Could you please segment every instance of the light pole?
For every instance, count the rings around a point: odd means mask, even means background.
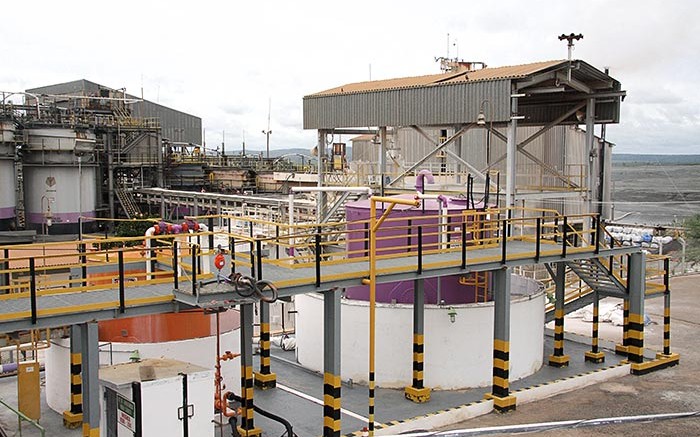
[[[268,129],[266,130],[262,130],[262,132],[265,136],[266,134],[266,158],[270,158],[269,148],[270,140],[270,136],[272,133],[268,126]]]
[[[421,202],[417,199],[407,199],[387,197],[373,196],[370,199],[370,243],[369,262],[370,274],[368,280],[363,280],[363,284],[370,286],[369,315],[369,412],[368,418],[369,426],[369,436],[374,436],[375,370],[375,320],[376,298],[376,235],[379,228],[391,212],[396,204],[408,205],[418,207]],[[387,209],[382,212],[381,218],[377,219],[376,214],[376,202],[388,203]]]

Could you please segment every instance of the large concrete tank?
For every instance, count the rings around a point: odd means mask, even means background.
[[[10,230],[14,227],[16,212],[16,186],[14,162],[14,137],[15,129],[14,122],[10,120],[0,120],[0,231]]]
[[[33,128],[27,130],[28,144],[23,159],[25,184],[24,188],[27,228],[52,234],[78,233],[78,217],[95,217],[96,213],[97,165],[95,161],[95,135],[92,131],[62,128]]]

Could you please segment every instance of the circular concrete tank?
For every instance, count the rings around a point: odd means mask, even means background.
[[[216,362],[216,332],[215,315],[206,315],[200,312],[182,312],[111,320],[99,322],[100,365],[108,365],[128,362],[133,351],[137,350],[141,359],[166,357],[213,369]],[[46,399],[50,408],[60,413],[70,409],[70,340],[66,338],[52,342],[51,347],[46,350],[45,359]],[[221,312],[221,352],[229,350],[235,353],[240,351],[239,313],[235,311]],[[221,362],[224,383],[229,390],[240,393],[240,359]]]
[[[16,214],[16,185],[14,159],[15,152],[14,137],[15,128],[13,122],[9,120],[0,120],[0,231],[10,230],[14,227]]]
[[[46,229],[51,234],[78,233],[78,217],[96,217],[97,166],[94,155],[95,145],[95,136],[93,132],[61,128],[27,129],[28,140],[27,151],[23,157],[25,184],[24,188],[27,228],[42,232]]]
[[[447,306],[425,305],[424,353],[424,369],[425,385],[435,389],[456,389],[489,386],[492,382],[493,340],[493,302],[453,305],[456,314],[455,321],[451,323]],[[544,341],[544,295],[539,283],[513,274],[511,286],[510,373],[511,381],[533,374],[542,366]],[[378,386],[400,388],[412,384],[412,341],[413,305],[378,303],[376,310],[376,378]],[[341,306],[341,378],[366,383],[368,376],[368,344],[369,330],[368,302],[360,300],[343,299]],[[297,360],[301,365],[323,373],[323,297],[315,293],[295,297],[296,312]]]

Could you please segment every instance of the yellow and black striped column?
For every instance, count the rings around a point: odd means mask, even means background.
[[[413,330],[413,351],[412,374],[412,385],[405,388],[405,398],[417,403],[423,403],[429,401],[431,392],[430,388],[424,387],[424,286],[424,278],[414,280]]]
[[[493,370],[492,385],[492,392],[485,397],[488,399],[492,399],[494,403],[494,409],[499,412],[506,412],[516,409],[516,398],[509,393],[509,344],[510,322],[510,293],[511,272],[509,268],[493,271],[494,312]]]
[[[623,334],[622,343],[616,344],[615,349],[615,353],[618,355],[627,356],[628,351],[629,335],[629,300],[627,297],[623,302]],[[629,292],[629,285],[628,287],[628,294]],[[629,277],[628,279],[628,285],[629,283]]]
[[[605,361],[605,354],[599,350],[599,330],[598,332],[599,324],[599,295],[597,291],[594,292],[593,313],[592,342],[592,350],[585,352],[585,361],[596,363],[601,363]]]
[[[663,352],[656,355],[657,360],[663,360],[665,367],[673,366],[678,364],[680,356],[676,353],[672,353],[670,347],[670,340],[671,328],[670,324],[671,320],[670,303],[670,285],[669,276],[670,274],[669,257],[664,260],[664,327],[663,342]]]
[[[648,373],[653,367],[648,363],[644,363],[644,313],[646,273],[644,253],[633,253],[628,256],[628,287],[629,313],[627,355],[627,359],[631,364],[631,372],[634,374],[641,374]]]
[[[63,412],[63,420],[64,426],[70,429],[78,429],[82,424],[83,417],[82,398],[82,360],[80,330],[77,325],[72,325],[70,332],[70,410]]]
[[[240,306],[240,330],[241,336],[240,340],[241,348],[241,397],[242,399],[240,420],[238,426],[239,434],[245,436],[260,436],[262,432],[261,428],[256,428],[254,424],[254,391],[253,364],[252,359],[253,351],[252,347],[253,327],[253,304],[245,304]]]
[[[570,357],[564,354],[564,321],[565,311],[564,307],[565,301],[565,283],[566,267],[563,262],[556,263],[555,282],[555,318],[554,341],[554,351],[549,357],[548,362],[550,366],[559,367],[566,367],[569,363]]]
[[[270,372],[270,304],[260,301],[260,372],[254,372],[254,379],[255,385],[263,390],[276,387],[276,374]]]
[[[323,437],[339,437],[341,432],[341,403],[340,342],[340,319],[341,295],[339,290],[328,290],[324,294],[324,404]]]

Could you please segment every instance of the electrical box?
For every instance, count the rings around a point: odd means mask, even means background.
[[[18,363],[18,378],[17,382],[18,392],[18,410],[28,417],[38,421],[40,418],[40,366],[38,362],[34,361],[26,361]]]

